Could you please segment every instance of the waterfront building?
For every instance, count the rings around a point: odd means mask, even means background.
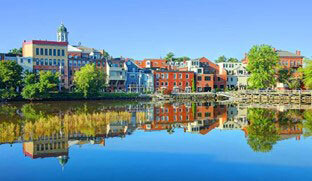
[[[196,86],[197,92],[208,92],[217,89],[223,90],[226,86],[227,76],[226,72],[216,64],[204,57],[201,58],[195,59],[194,59],[186,61],[186,64],[188,71],[193,71],[196,75],[195,74],[196,80]]]
[[[31,57],[22,57],[18,55],[7,53],[0,53],[0,60],[3,61],[14,61],[23,68],[23,72],[25,73],[26,72],[31,72],[32,74],[33,70],[33,58]]]
[[[154,73],[154,81],[155,91],[161,92],[166,90],[169,93],[174,93],[183,92],[190,93],[192,90],[192,85],[194,81],[194,72],[190,71],[181,71],[161,70],[156,70],[152,73]]]
[[[62,87],[67,89],[69,84],[68,83],[68,60],[67,49],[68,43],[66,42],[61,42],[42,40],[33,40],[29,41],[24,41],[23,44],[23,57],[31,57],[33,60],[33,70],[36,74],[40,71],[52,71],[53,73],[60,72],[61,76],[61,85]]]
[[[68,75],[69,83],[69,89],[70,89],[74,86],[73,82],[74,78],[74,75],[76,71],[81,70],[79,69],[87,64],[94,64],[95,67],[105,73],[106,71],[106,66],[105,68],[106,63],[106,59],[100,56],[100,58],[98,59],[93,58],[95,57],[89,56],[83,56],[83,50],[71,45],[68,45],[68,67],[69,77]]]
[[[107,61],[106,65],[106,76],[107,74],[106,81],[107,86],[108,84],[107,91],[110,92],[124,92],[126,91],[125,87],[126,81],[127,75],[126,77],[126,72],[127,72],[124,65],[125,61],[126,60],[122,59],[118,58],[119,59],[115,59]]]
[[[150,69],[146,69],[138,68],[140,67],[131,60],[127,60],[125,64],[126,74],[127,74],[125,88],[126,86],[126,92],[135,92],[139,93],[150,92],[154,92],[154,77],[151,70]]]
[[[247,87],[247,80],[249,76],[249,75],[246,69],[246,65],[240,62],[221,62],[223,63],[218,63],[218,67],[219,66],[221,71],[223,71],[225,70],[227,74],[227,88],[232,89],[246,89]]]

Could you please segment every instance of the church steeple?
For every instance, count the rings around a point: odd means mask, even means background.
[[[61,23],[61,24],[57,31],[57,41],[60,42],[68,42],[68,33],[70,32],[68,32],[66,27],[65,27],[63,23]]]

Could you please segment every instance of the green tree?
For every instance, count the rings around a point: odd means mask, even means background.
[[[229,62],[231,62],[236,63],[240,61],[236,58],[230,58],[226,61]]]
[[[103,72],[95,68],[95,66],[91,64],[89,64],[81,68],[81,70],[76,72],[75,75],[74,81],[76,85],[77,91],[78,92],[83,93],[84,97],[86,98],[91,96],[98,95],[101,90],[105,87],[105,76]]]
[[[218,59],[214,61],[217,63],[227,62],[227,58],[223,55],[219,57],[218,58]]]
[[[255,89],[266,88],[270,87],[275,86],[276,82],[275,73],[276,73],[276,69],[278,65],[279,58],[277,54],[270,45],[262,45],[258,46],[256,45],[251,48],[248,54],[248,60],[247,71],[250,72],[250,76],[248,80],[249,87]]]
[[[11,54],[18,55],[22,55],[22,48],[17,49],[15,48],[13,49],[12,49],[8,52]]]
[[[248,143],[253,150],[257,152],[268,152],[272,150],[273,146],[277,141],[279,139],[278,132],[274,124],[274,117],[275,113],[276,112],[265,109],[253,108],[252,109],[248,109],[248,120],[250,121],[250,125],[247,129],[248,133]]]
[[[173,52],[169,52],[165,57],[165,59],[167,62],[170,61],[174,61],[174,56],[175,56]]]
[[[180,57],[173,60],[175,61],[182,62],[185,60],[185,61],[190,60],[190,58],[186,56],[182,56],[184,57]]]
[[[22,97],[26,99],[33,100],[35,99],[50,98],[50,93],[54,91],[57,91],[57,87],[59,83],[59,73],[55,73],[55,74],[50,71],[42,71],[37,75],[32,73],[26,74],[25,78],[24,79],[24,88],[22,92]]]
[[[20,88],[22,81],[22,74],[23,68],[14,61],[2,61],[4,62],[0,62],[0,99],[11,99],[17,96],[18,96],[18,89]]]
[[[304,61],[306,65],[305,68],[298,69],[300,70],[298,71],[304,75],[302,75],[303,77],[303,82],[306,88],[308,89],[312,89],[312,60],[310,59],[305,59]]]

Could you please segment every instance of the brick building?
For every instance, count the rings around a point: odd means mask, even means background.
[[[190,71],[178,71],[160,70],[156,70],[152,73],[154,73],[154,81],[155,91],[161,92],[162,91],[166,90],[170,92],[191,92],[192,90],[192,86],[194,79],[194,72]]]
[[[194,71],[196,75],[196,84],[197,92],[206,92],[211,91],[214,89],[224,89],[226,86],[227,80],[227,76],[226,71],[222,71],[223,68],[221,67],[204,57],[198,59],[188,60],[186,64],[189,71]]]

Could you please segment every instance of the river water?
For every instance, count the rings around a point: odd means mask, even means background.
[[[287,107],[277,107],[273,109],[267,109],[262,105],[236,105],[232,104],[224,105],[210,102],[194,103],[166,103],[101,101],[71,102],[11,103],[0,105],[0,180],[311,180],[312,160],[312,109],[308,106],[303,109],[287,109]]]

